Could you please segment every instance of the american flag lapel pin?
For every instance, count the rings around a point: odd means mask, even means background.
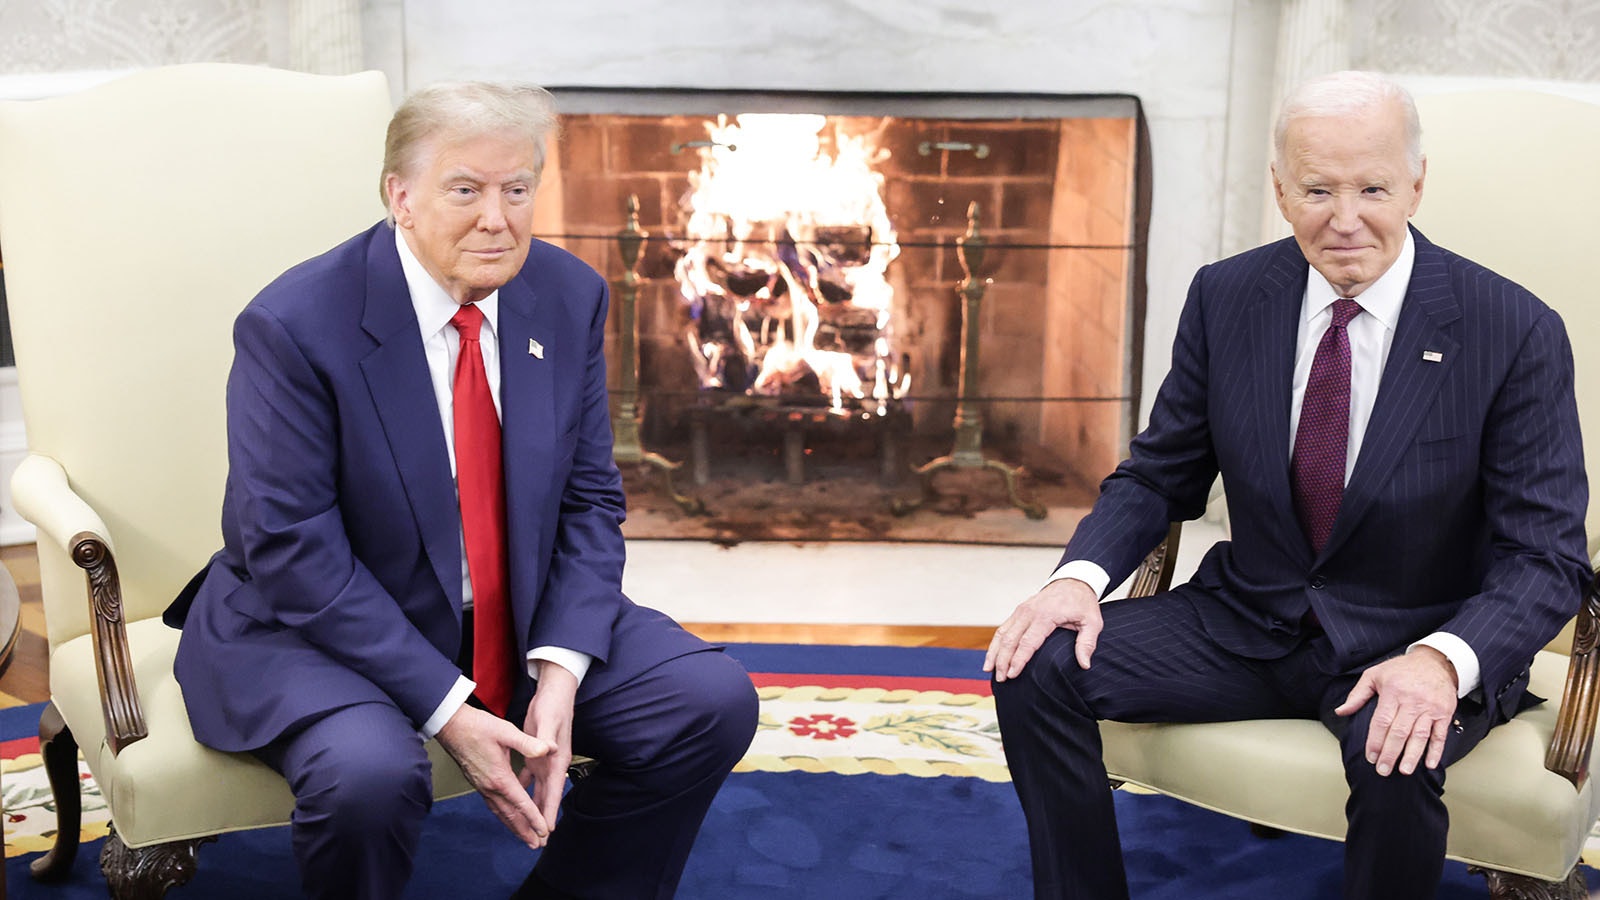
[[[528,353],[538,359],[544,359],[544,348],[542,344],[533,338],[529,338]]]
[[[1443,361],[1443,355],[1440,351],[1425,350],[1422,354],[1423,361],[1437,363]]]

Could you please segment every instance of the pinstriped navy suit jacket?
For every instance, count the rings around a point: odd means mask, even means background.
[[[1342,664],[1357,671],[1440,629],[1465,639],[1479,657],[1484,697],[1508,717],[1517,711],[1532,657],[1577,610],[1589,573],[1583,524],[1588,497],[1575,401],[1571,347],[1559,316],[1524,288],[1428,241],[1415,230],[1415,264],[1371,418],[1330,539],[1321,554],[1313,554],[1292,509],[1289,470],[1291,383],[1298,323],[1309,266],[1293,239],[1286,239],[1204,267],[1194,278],[1177,331],[1170,372],[1159,390],[1147,428],[1133,441],[1130,457],[1102,484],[1102,494],[1067,546],[1064,559],[1091,559],[1119,583],[1162,537],[1169,522],[1197,518],[1220,471],[1228,503],[1233,538],[1210,548],[1188,586],[1211,638],[1234,653],[1263,660],[1283,656],[1298,642],[1300,617],[1314,608]]]

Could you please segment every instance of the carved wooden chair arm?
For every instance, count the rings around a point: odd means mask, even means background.
[[[1560,703],[1556,727],[1546,757],[1545,768],[1564,777],[1580,790],[1588,774],[1598,710],[1600,712],[1600,654],[1597,650],[1597,642],[1600,638],[1600,575],[1590,584],[1579,609],[1567,677]]]
[[[73,538],[71,553],[74,562],[85,570],[89,589],[95,659],[106,731],[106,740],[114,754],[148,735],[136,685],[123,610],[120,582],[113,554],[104,541],[91,533],[81,533]]]
[[[108,743],[114,753],[148,734],[135,684],[122,604],[121,587],[105,524],[91,506],[71,488],[65,469],[56,460],[31,453],[17,466],[11,481],[14,509],[37,528],[39,539],[63,550],[87,573],[90,630],[95,650],[97,674]]]
[[[1173,579],[1182,526],[1182,522],[1172,522],[1164,540],[1149,553],[1136,571],[1128,593],[1128,597],[1145,597],[1169,589]]]

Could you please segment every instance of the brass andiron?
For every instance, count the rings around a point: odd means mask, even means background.
[[[1004,481],[1010,503],[1023,511],[1029,519],[1044,519],[1048,512],[1041,503],[1025,501],[1019,496],[1017,482],[1023,470],[982,456],[982,417],[976,402],[978,372],[980,307],[986,288],[979,274],[987,243],[980,233],[978,225],[979,205],[975,200],[968,208],[968,228],[965,235],[957,240],[957,255],[966,276],[959,289],[964,298],[962,325],[963,347],[960,361],[958,403],[954,421],[955,437],[953,450],[949,455],[937,458],[914,470],[921,478],[921,496],[915,499],[896,498],[890,505],[894,515],[905,515],[939,495],[932,482],[939,471],[949,468],[980,468],[996,472]]]
[[[683,464],[643,449],[639,433],[638,400],[638,356],[636,307],[640,277],[636,271],[643,245],[648,235],[639,225],[639,197],[630,194],[627,203],[627,224],[617,235],[624,271],[620,292],[618,361],[620,369],[617,411],[613,418],[614,443],[613,450],[614,460],[619,464],[641,464],[642,468],[654,467],[661,470],[664,489],[674,502],[688,515],[699,515],[706,511],[702,500],[677,493],[672,482],[672,473]]]

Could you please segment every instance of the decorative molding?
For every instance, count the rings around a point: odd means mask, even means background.
[[[1348,68],[1350,60],[1350,16],[1347,8],[1348,0],[1287,0],[1281,15],[1276,69],[1277,97],[1281,99],[1292,87],[1311,77]]]
[[[203,61],[261,64],[269,62],[267,5],[257,0],[139,0],[133,3],[110,0],[39,0],[33,3],[0,3],[0,71],[11,73],[134,68]]]
[[[296,70],[321,74],[349,74],[363,69],[362,13],[359,0],[291,0],[289,7],[289,67]]]
[[[1588,82],[1600,80],[1600,0],[1351,0],[1353,20],[1366,23],[1352,42],[1352,56],[1361,67],[1390,72]]]

